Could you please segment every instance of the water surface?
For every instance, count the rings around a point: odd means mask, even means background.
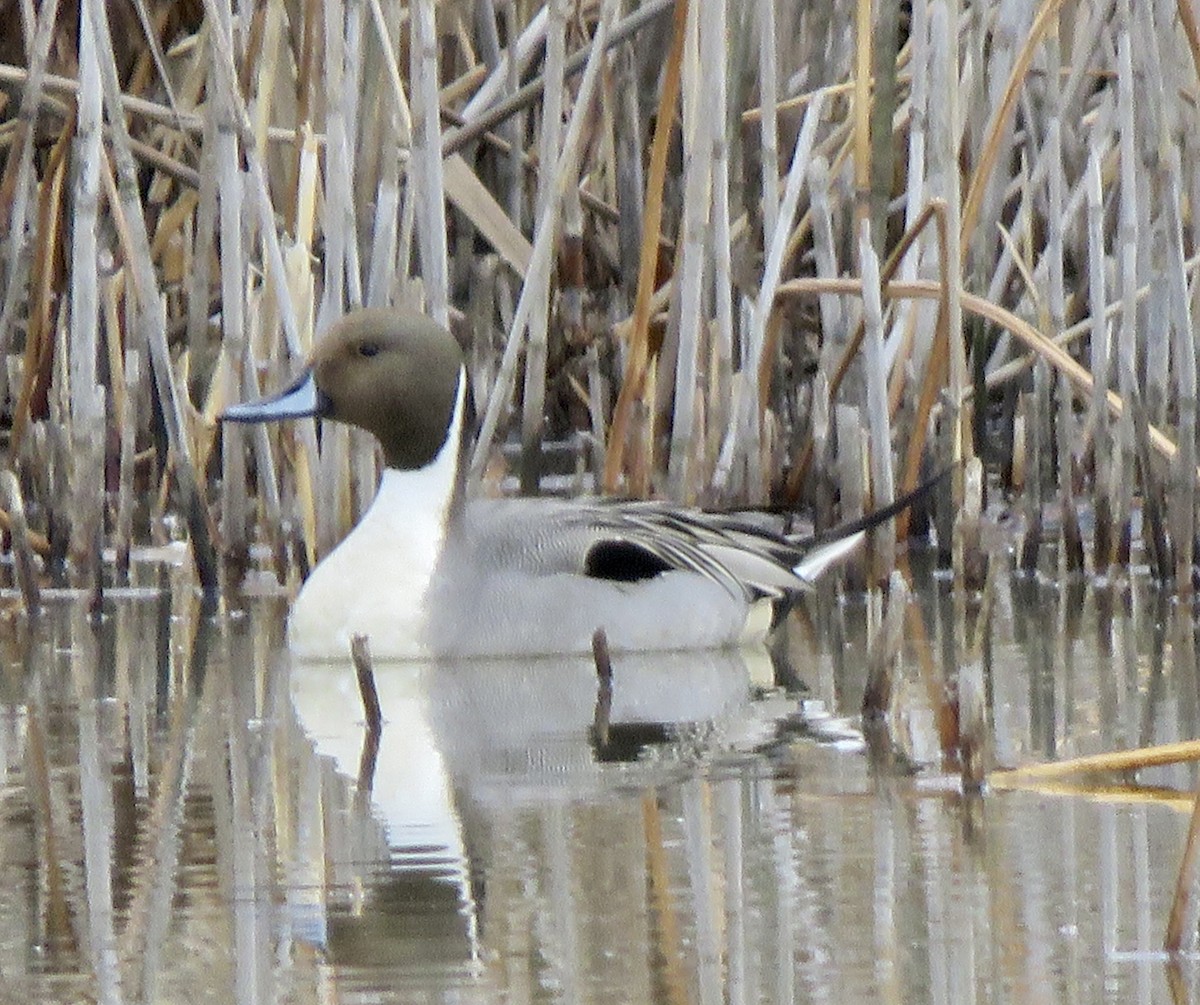
[[[965,796],[938,746],[937,703],[943,681],[963,665],[981,666],[994,763],[1019,764],[1197,736],[1195,630],[1190,611],[1159,601],[1143,581],[1100,586],[1001,579],[988,628],[974,631],[975,604],[955,606],[946,586],[919,572],[898,663],[893,716],[867,740],[857,716],[880,624],[869,604],[822,593],[793,613],[778,662],[761,652],[617,658],[606,742],[596,728],[597,678],[590,659],[375,667],[386,725],[372,749],[350,665],[292,665],[281,647],[284,601],[261,597],[238,616],[205,616],[179,573],[162,572],[148,589],[108,598],[98,626],[78,601],[52,598],[36,623],[6,622],[0,710],[0,1001],[420,1002],[1167,1002],[1196,996],[1193,956],[1171,971],[1160,949],[1191,809],[1192,771],[1163,768],[1128,779]]]

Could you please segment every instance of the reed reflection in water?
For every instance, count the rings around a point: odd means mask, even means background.
[[[617,658],[607,745],[593,727],[597,681],[589,660],[375,666],[385,723],[377,750],[367,745],[351,666],[291,665],[281,648],[284,602],[255,599],[244,617],[206,617],[178,573],[162,571],[149,589],[111,595],[98,626],[77,601],[51,598],[39,622],[7,633],[0,724],[0,998],[46,1001],[425,1002],[1170,1001],[1196,994],[1194,957],[1171,975],[1159,950],[1190,808],[1191,770],[1157,769],[1134,781],[964,796],[940,764],[932,688],[960,659],[952,599],[931,577],[919,575],[897,677],[897,712],[882,743],[867,744],[855,726],[868,664],[868,609],[822,593],[793,617],[783,665],[734,653]],[[1059,589],[1034,581],[1002,581],[981,656],[995,759],[1012,764],[1197,736],[1196,630],[1189,611],[1161,604],[1146,586]]]

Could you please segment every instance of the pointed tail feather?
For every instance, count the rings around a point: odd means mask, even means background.
[[[803,548],[821,544],[828,541],[839,542],[844,536],[860,530],[869,530],[885,522],[911,506],[940,484],[955,469],[952,464],[908,493],[896,499],[888,505],[872,511],[864,515],[803,539],[792,538],[797,546]]]
[[[865,532],[861,530],[819,546],[807,554],[802,561],[793,567],[793,572],[801,579],[810,584],[814,583],[826,569],[847,557],[859,547],[865,538]]]

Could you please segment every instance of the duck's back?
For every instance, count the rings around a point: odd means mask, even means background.
[[[612,651],[655,651],[723,647],[741,639],[749,605],[747,593],[735,585],[692,570],[667,568],[633,542],[625,547],[627,524],[619,507],[603,503],[524,499],[472,501],[447,541],[426,599],[426,644],[435,653],[447,655],[542,655],[589,652],[595,630],[603,629]]]

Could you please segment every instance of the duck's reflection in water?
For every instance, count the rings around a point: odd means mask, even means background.
[[[298,801],[321,798],[321,833],[303,835],[305,807],[298,804],[293,824],[298,836],[289,884],[293,921],[299,933],[325,947],[335,963],[362,966],[474,966],[479,959],[492,817],[520,806],[566,803],[607,790],[629,792],[662,777],[672,758],[638,756],[646,742],[702,736],[705,747],[724,731],[740,732],[751,699],[752,675],[740,651],[624,655],[615,658],[607,746],[601,747],[595,727],[598,681],[593,661],[582,657],[524,660],[474,660],[454,664],[378,663],[373,670],[384,721],[375,750],[368,742],[355,674],[349,664],[295,662],[289,667],[291,704],[303,736],[295,739],[313,752]]]

